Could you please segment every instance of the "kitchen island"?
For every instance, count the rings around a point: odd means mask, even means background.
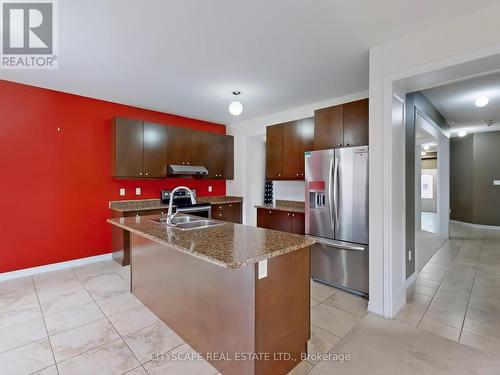
[[[286,374],[301,361],[301,355],[307,353],[307,342],[310,337],[310,270],[309,247],[314,241],[300,235],[224,222],[212,227],[190,230],[183,230],[152,221],[160,215],[109,219],[108,222],[131,233],[131,292],[138,298],[155,314],[223,374]]]

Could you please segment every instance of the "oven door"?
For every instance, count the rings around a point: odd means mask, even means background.
[[[211,219],[211,206],[196,206],[194,207],[185,207],[179,208],[178,207],[177,212],[200,217],[207,218]]]

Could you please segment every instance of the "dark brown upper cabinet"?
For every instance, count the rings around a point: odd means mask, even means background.
[[[146,122],[144,122],[144,146],[143,150],[144,154],[143,169],[144,177],[157,178],[165,177],[167,173],[167,140],[168,130],[167,126]]]
[[[283,165],[281,178],[286,179],[301,179],[301,174],[303,161],[302,148],[302,143],[301,120],[290,122],[283,124],[282,148],[283,152]]]
[[[314,150],[329,149],[343,147],[352,147],[370,144],[368,134],[369,130],[368,121],[368,99],[365,99],[356,101],[322,109],[315,111],[315,125]]]
[[[114,168],[113,175],[116,177],[143,177],[143,139],[144,135],[143,128],[143,122],[138,120],[119,118],[115,118],[113,122],[113,150]]]
[[[191,164],[191,142],[192,130],[185,128],[174,126],[169,126],[168,138],[167,145],[167,160],[169,165],[187,165]]]
[[[343,146],[343,109],[342,105],[320,109],[315,111],[314,119],[315,123],[314,136],[314,150],[318,150],[336,148]]]
[[[283,174],[283,124],[274,125],[266,127],[266,178],[271,179],[281,179]]]
[[[114,143],[114,177],[127,177],[132,178],[137,177],[160,178],[166,176],[167,132],[167,127],[162,125],[144,122],[139,120],[119,118],[115,118],[113,123]]]
[[[314,126],[314,117],[301,120],[301,154],[300,159],[301,157],[300,174],[302,179],[304,178],[305,166],[305,161],[304,156],[305,152],[314,150],[314,135],[315,131]]]
[[[209,172],[208,177],[230,179],[234,179],[234,140],[232,136],[221,135],[203,131],[199,131],[175,126],[170,126],[130,119],[115,118],[113,122],[113,176],[123,178],[162,178],[167,176],[168,165],[196,165],[205,166]]]
[[[344,132],[344,147],[350,147],[368,145],[369,141],[369,133],[368,119],[369,115],[368,110],[368,99],[365,99],[349,103],[343,104]]]

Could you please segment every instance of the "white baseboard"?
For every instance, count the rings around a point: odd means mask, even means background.
[[[454,220],[450,220],[451,223],[453,223],[462,225],[477,229],[483,229],[496,230],[500,231],[500,226],[496,226],[477,224],[471,223],[458,221]]]
[[[24,277],[42,273],[70,268],[83,265],[104,261],[112,259],[112,253],[78,259],[41,266],[18,270],[4,273],[0,273],[0,281],[4,281],[22,277]]]
[[[407,288],[413,284],[416,280],[418,275],[416,271],[414,273],[407,278],[406,283],[406,288]]]
[[[368,305],[367,310],[378,315],[383,316],[384,316],[384,313],[383,308],[382,308],[379,306],[377,306],[369,302]]]

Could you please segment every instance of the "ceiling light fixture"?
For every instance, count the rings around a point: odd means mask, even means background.
[[[231,103],[230,103],[228,108],[230,113],[235,116],[239,116],[242,112],[243,111],[243,107],[242,103],[238,100],[237,101],[238,97],[241,93],[240,91],[233,91],[234,99]]]
[[[421,154],[421,156],[425,156],[427,153],[424,151],[422,151]]]
[[[467,131],[463,130],[461,130],[458,132],[458,136],[461,137],[465,137],[467,135]]]
[[[489,102],[489,98],[486,96],[479,96],[475,101],[475,105],[480,108],[486,106]]]
[[[431,148],[430,147],[428,144],[424,144],[426,145],[423,145],[423,149],[426,151],[427,151]]]

